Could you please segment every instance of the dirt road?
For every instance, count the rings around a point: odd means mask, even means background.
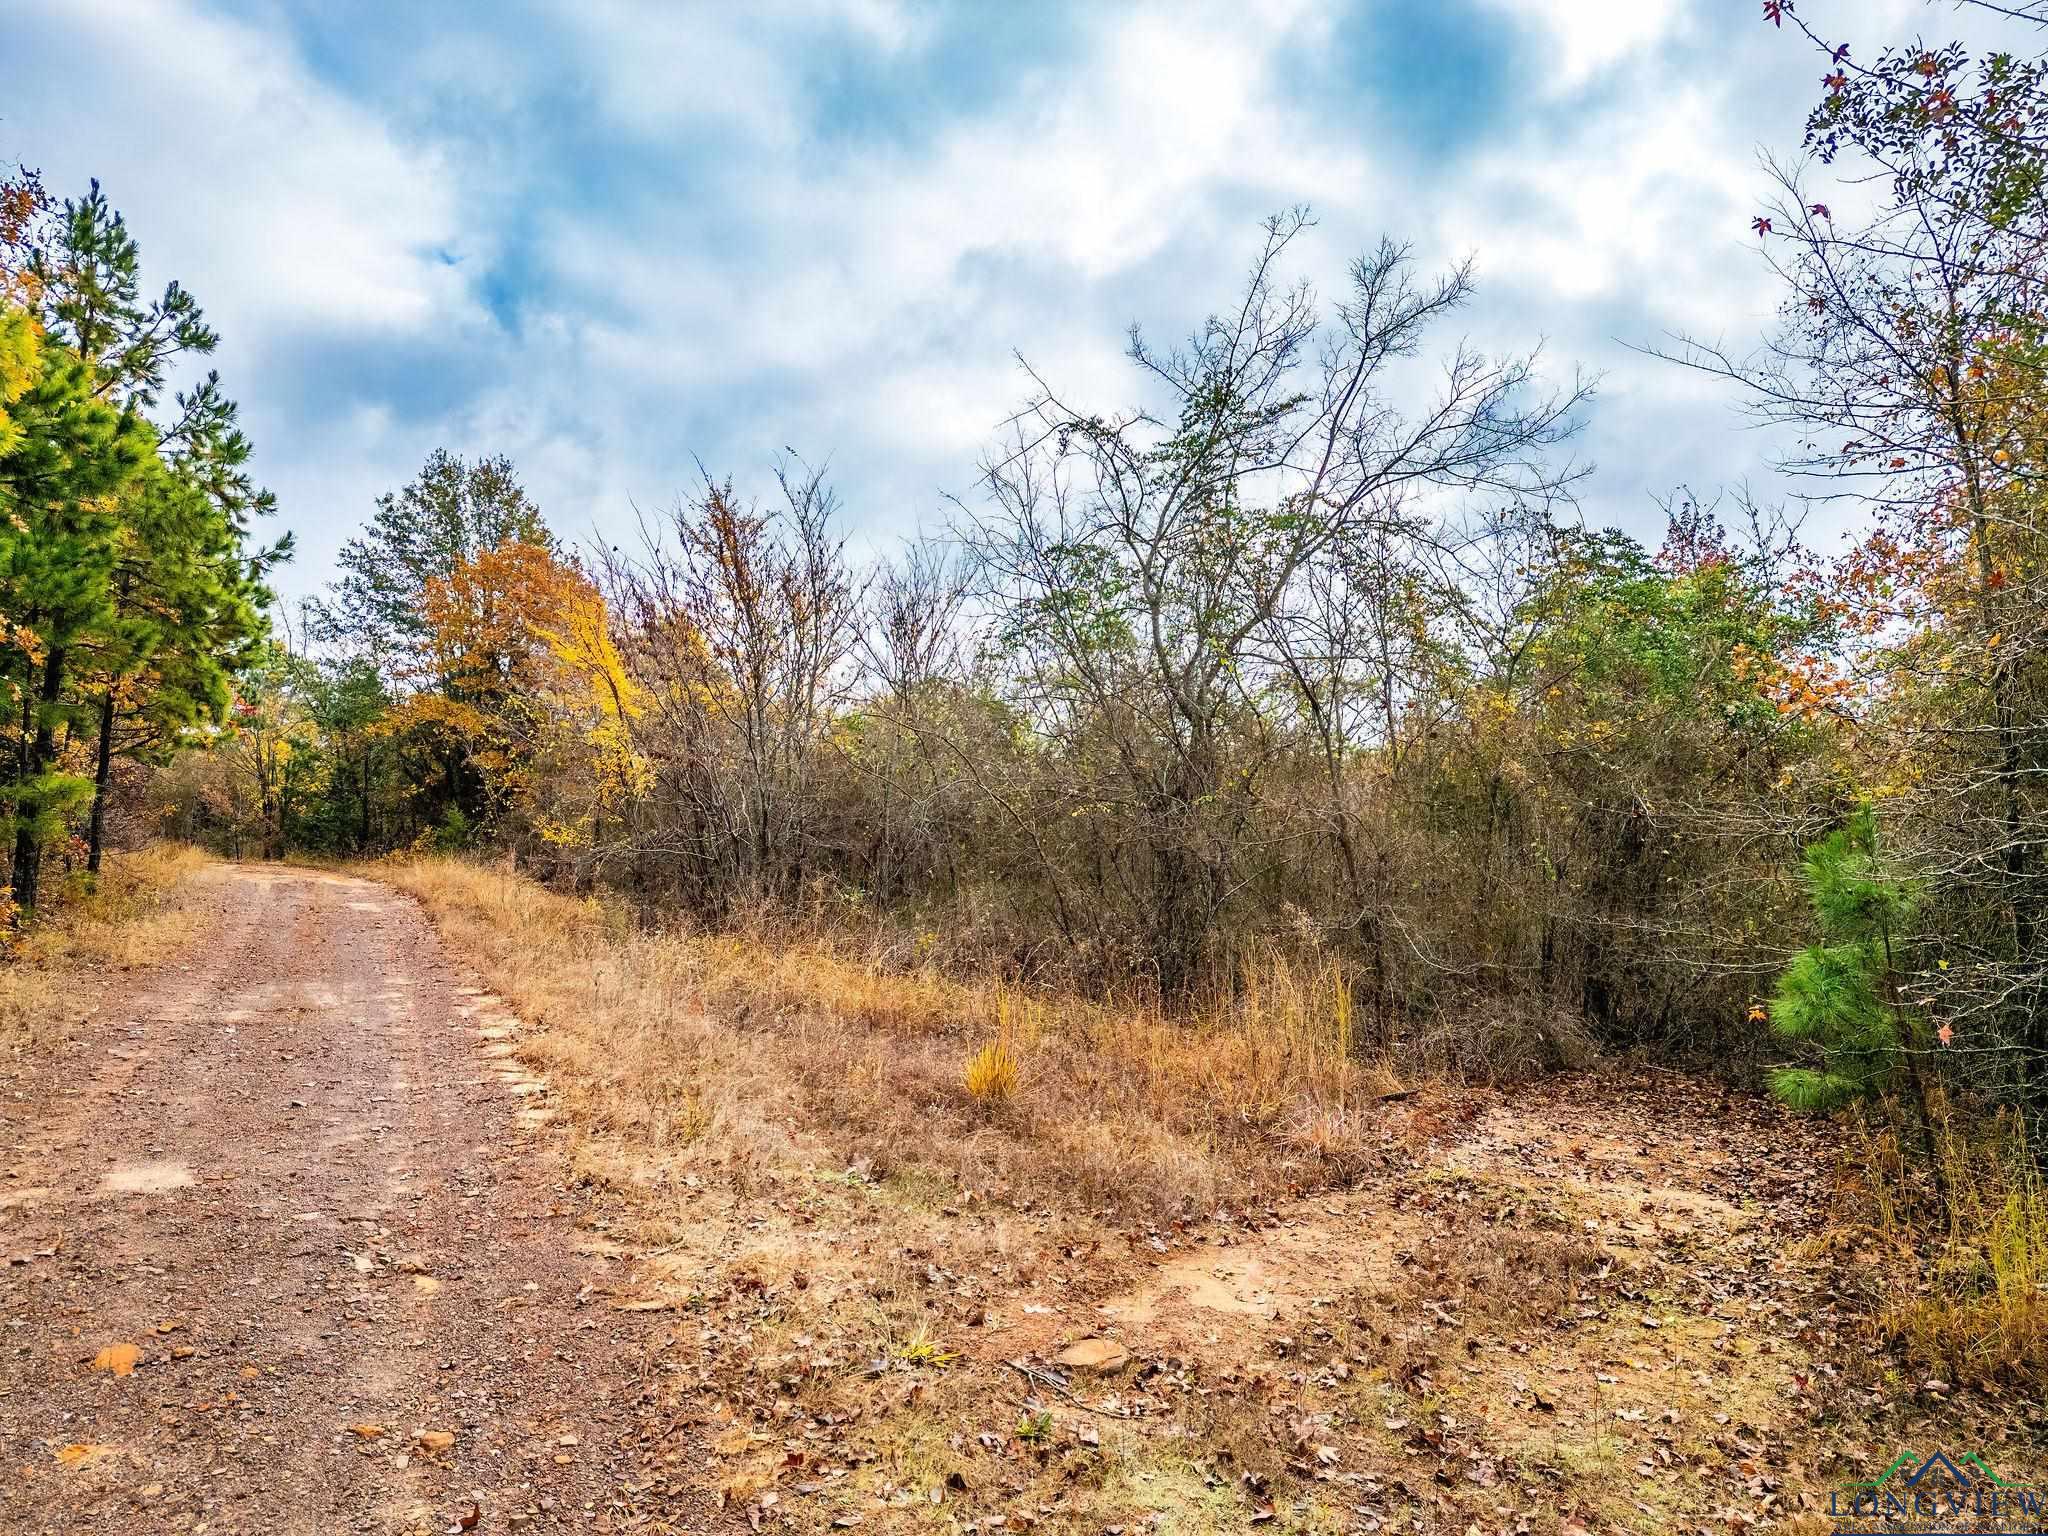
[[[513,1065],[504,1039],[517,1025],[460,975],[411,901],[380,886],[307,871],[230,867],[208,873],[193,897],[210,908],[210,934],[163,971],[111,978],[91,1021],[0,1093],[0,1455],[0,1531],[27,1532],[400,1532],[457,1530],[474,1504],[478,1532],[706,1528],[681,1504],[648,1521],[647,1449],[663,1319],[611,1308],[559,1161],[533,1129],[546,1093]]]

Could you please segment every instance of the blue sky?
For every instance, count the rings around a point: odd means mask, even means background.
[[[1391,233],[1429,262],[1476,255],[1481,288],[1464,330],[1488,350],[1544,348],[1551,370],[1602,373],[1581,451],[1598,469],[1581,490],[1585,517],[1655,537],[1655,496],[1677,485],[1770,487],[1764,449],[1722,389],[1627,350],[1680,330],[1743,344],[1767,323],[1774,300],[1746,224],[1764,192],[1757,149],[1793,150],[1822,69],[1796,38],[1765,25],[1753,0],[1366,0],[1349,5],[910,4],[891,0],[696,6],[611,0],[371,3],[318,0],[69,0],[14,14],[0,66],[0,158],[39,167],[58,193],[98,176],[138,232],[152,280],[176,276],[197,293],[225,338],[216,358],[303,551],[286,591],[314,589],[377,493],[406,481],[432,448],[510,454],[558,531],[615,534],[692,483],[695,460],[757,486],[785,446],[832,465],[851,523],[876,540],[942,517],[946,492],[972,496],[976,458],[1025,392],[1017,351],[1077,400],[1114,408],[1137,388],[1120,348],[1129,323],[1172,337],[1230,298],[1268,212],[1306,201],[1320,216],[1297,267],[1334,296],[1348,258]],[[1920,27],[1953,31],[1953,14],[1905,0],[1804,0],[1812,22],[1869,52]]]

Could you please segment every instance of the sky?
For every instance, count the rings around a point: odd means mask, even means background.
[[[278,585],[292,597],[330,580],[338,546],[435,449],[509,456],[559,534],[615,539],[712,472],[765,495],[777,454],[828,462],[858,546],[943,521],[949,494],[974,499],[977,461],[1028,390],[1019,354],[1073,401],[1109,411],[1142,395],[1123,348],[1130,324],[1171,341],[1236,294],[1268,213],[1306,203],[1318,219],[1290,266],[1334,301],[1348,261],[1390,234],[1430,267],[1473,256],[1479,296],[1440,344],[1542,353],[1550,377],[1601,376],[1576,452],[1594,471],[1578,488],[1583,518],[1656,541],[1659,497],[1678,485],[1773,494],[1767,451],[1726,388],[1635,351],[1680,332],[1749,347],[1777,302],[1748,224],[1765,197],[1758,151],[1794,152],[1823,68],[1803,40],[1767,25],[1755,0],[1360,0],[1347,4],[906,3],[894,0],[689,5],[642,0],[72,0],[15,10],[0,59],[0,159],[38,168],[53,193],[78,194],[96,176],[137,233],[151,283],[175,277],[196,293],[223,338],[215,358],[301,553]],[[1919,29],[1952,36],[1954,15],[1908,0],[1803,0],[1801,14],[1866,57]]]

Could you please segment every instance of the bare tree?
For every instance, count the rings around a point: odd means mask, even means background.
[[[834,525],[838,502],[822,472],[791,459],[776,468],[780,504],[766,509],[741,505],[731,484],[710,479],[659,526],[643,522],[641,552],[611,557],[603,574],[629,663],[647,686],[650,700],[639,734],[657,778],[638,848],[672,856],[674,881],[698,903],[716,910],[746,895],[794,896],[813,864],[819,816],[815,778],[830,726],[853,686],[849,662],[858,636],[860,592]]]
[[[969,535],[985,584],[1005,615],[1001,638],[1041,727],[1068,737],[1097,736],[1109,775],[1097,798],[1119,803],[1129,835],[1110,872],[1131,901],[1162,990],[1181,993],[1195,980],[1214,922],[1252,872],[1244,861],[1261,777],[1275,746],[1273,703],[1257,645],[1319,557],[1397,524],[1408,497],[1427,491],[1476,491],[1513,496],[1552,495],[1576,475],[1548,457],[1570,434],[1586,385],[1540,392],[1533,357],[1494,359],[1461,344],[1446,359],[1432,397],[1407,410],[1390,399],[1396,365],[1417,353],[1428,328],[1466,303],[1473,285],[1469,263],[1418,285],[1408,249],[1388,242],[1353,264],[1348,293],[1325,324],[1306,283],[1281,287],[1277,268],[1309,218],[1302,210],[1270,220],[1240,301],[1173,350],[1155,350],[1134,328],[1128,352],[1165,404],[1107,416],[1074,408],[1033,373],[1038,390],[1014,420],[1010,451],[986,464],[987,509],[971,518]]]

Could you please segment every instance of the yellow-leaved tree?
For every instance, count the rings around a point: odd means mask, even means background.
[[[393,728],[459,757],[482,784],[492,819],[559,849],[589,849],[606,818],[616,818],[648,779],[647,766],[633,744],[632,723],[643,707],[642,694],[617,651],[604,598],[575,560],[538,543],[510,540],[466,558],[426,585],[423,609],[427,635],[416,688],[395,713]]]

